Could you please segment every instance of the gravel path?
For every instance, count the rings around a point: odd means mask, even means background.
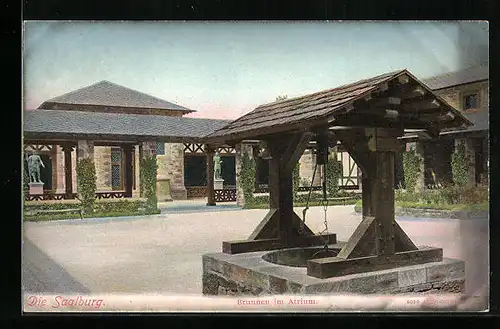
[[[240,210],[235,207],[226,207],[224,211],[187,211],[188,206],[182,210],[167,212],[160,215],[121,219],[93,219],[44,222],[28,222],[24,223],[23,270],[25,291],[54,293],[63,290],[67,292],[118,293],[158,293],[201,294],[202,254],[221,251],[222,241],[246,239],[268,210]],[[445,257],[458,258],[466,261],[467,291],[472,292],[488,284],[489,260],[488,220],[471,220],[421,219],[403,218],[398,222],[417,245],[423,245],[443,247]],[[331,206],[328,211],[329,233],[337,233],[339,240],[346,241],[361,219],[352,206]],[[323,230],[324,213],[322,207],[313,207],[308,210],[307,223],[315,233]],[[295,208],[296,213],[302,215],[302,208]]]

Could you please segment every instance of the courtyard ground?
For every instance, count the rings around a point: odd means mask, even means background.
[[[160,215],[127,218],[110,218],[24,223],[23,264],[23,284],[25,292],[52,293],[148,293],[201,295],[202,287],[202,254],[221,251],[222,241],[246,239],[268,210],[241,210],[233,204],[206,208],[203,200],[162,204],[163,211]],[[397,218],[401,226],[417,245],[443,247],[445,257],[466,260],[467,292],[471,293],[488,284],[489,270],[489,255],[488,220],[416,219],[418,218]],[[361,219],[359,214],[354,212],[354,205],[330,207],[327,213],[329,232],[337,234],[339,240],[346,241]],[[311,207],[308,212],[306,222],[317,233],[323,230],[324,211],[322,207]],[[303,208],[295,208],[296,213],[301,216]]]

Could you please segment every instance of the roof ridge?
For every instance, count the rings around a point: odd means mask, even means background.
[[[23,112],[28,111],[30,112],[35,111],[39,111],[45,113],[52,113],[50,112],[59,113],[85,113],[89,115],[98,115],[121,116],[125,116],[148,117],[162,117],[160,118],[166,117],[173,118],[179,120],[201,120],[220,121],[231,122],[235,120],[222,119],[208,118],[196,118],[181,116],[170,116],[150,114],[125,113],[110,112],[98,111],[94,112],[82,111],[67,110],[61,109],[23,109]]]
[[[366,78],[359,80],[351,82],[332,88],[326,89],[316,92],[303,95],[276,101],[262,104],[258,105],[257,108],[272,104],[279,103],[284,103],[306,97],[308,97],[320,94],[334,91],[338,89],[343,89],[347,87],[365,82],[369,80],[373,80],[384,77],[399,74],[404,72],[404,71],[408,72],[406,68],[404,69],[396,70],[394,71],[378,75],[370,78]]]
[[[177,103],[172,102],[142,91],[138,90],[107,80],[102,80],[95,83],[83,86],[77,89],[52,98],[43,102],[38,108],[43,108],[42,106],[46,103],[77,104],[90,104],[111,106],[106,99],[110,97],[119,103],[129,104],[123,106],[127,107],[168,109],[192,112],[197,112]]]
[[[422,81],[423,81],[451,76],[473,70],[481,69],[485,68],[489,68],[489,64],[478,64],[480,65],[476,65],[470,66],[466,68],[458,69],[453,71],[449,71],[444,73],[431,76],[422,79]]]

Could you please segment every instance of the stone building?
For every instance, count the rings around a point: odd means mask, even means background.
[[[457,143],[463,143],[469,159],[468,183],[469,187],[488,183],[489,147],[489,70],[487,66],[478,66],[455,72],[453,72],[423,80],[426,85],[438,96],[455,108],[461,111],[474,125],[465,129],[455,129],[441,132],[438,138],[432,138],[419,132],[407,133],[404,138],[407,142],[407,148],[414,148],[423,159],[423,174],[420,181],[420,187],[430,187],[437,183],[443,185],[452,181],[451,157]]]
[[[181,199],[207,196],[207,159],[202,137],[224,126],[231,121],[225,120],[187,118],[183,115],[196,111],[107,81],[102,81],[46,101],[35,110],[24,112],[25,155],[36,150],[46,165],[41,172],[45,192],[50,199],[51,195],[62,197],[66,194],[72,195],[77,193],[76,171],[78,140],[92,140],[92,150],[97,178],[97,196],[112,197],[122,197],[127,185],[127,172],[130,171],[131,197],[140,197],[140,180],[139,169],[140,163],[141,141],[153,142],[158,165],[157,178],[157,189],[160,200]],[[224,179],[224,188],[236,190],[237,152],[233,147],[219,148],[222,161],[222,175]],[[358,169],[346,152],[339,150],[339,160],[344,160],[344,174],[339,184],[348,188],[357,188]],[[310,182],[316,159],[311,150],[307,150],[301,158],[300,174],[302,178]],[[257,182],[265,188],[268,170],[266,161],[257,158],[259,171]],[[320,167],[313,185],[321,185],[322,173]],[[128,143],[132,148],[129,155],[123,145]],[[67,166],[71,167],[70,183],[66,178],[68,174]],[[229,201],[230,196],[221,196],[222,200]],[[64,149],[67,143],[73,144],[68,150]],[[127,171],[126,164],[131,161],[131,166]]]
[[[48,198],[70,196],[78,192],[75,172],[78,155],[78,148],[82,142],[90,142],[92,155],[96,169],[98,196],[111,197],[122,197],[128,188],[132,194],[124,197],[136,197],[140,195],[140,155],[144,143],[150,143],[157,158],[158,168],[158,189],[160,198],[186,199],[187,195],[184,179],[184,151],[186,146],[200,141],[203,136],[220,128],[229,122],[224,120],[188,118],[182,116],[195,111],[107,81],[97,83],[46,101],[35,110],[24,111],[24,148],[26,157],[34,150],[40,155],[46,167],[40,169],[45,192]]]

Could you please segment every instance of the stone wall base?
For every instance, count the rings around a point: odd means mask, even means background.
[[[187,192],[186,188],[177,188],[171,187],[171,189],[170,193],[173,200],[187,200]]]
[[[307,276],[307,269],[303,267],[293,267],[279,265],[262,260],[262,256],[269,252],[256,252],[251,253],[232,255],[226,254],[207,254],[203,256],[203,295],[211,295],[254,296],[288,294],[315,295],[352,294],[377,294],[381,295],[451,293],[465,293],[465,263],[459,260],[449,259],[443,259],[443,261],[379,271],[349,275],[334,278],[322,279]]]

